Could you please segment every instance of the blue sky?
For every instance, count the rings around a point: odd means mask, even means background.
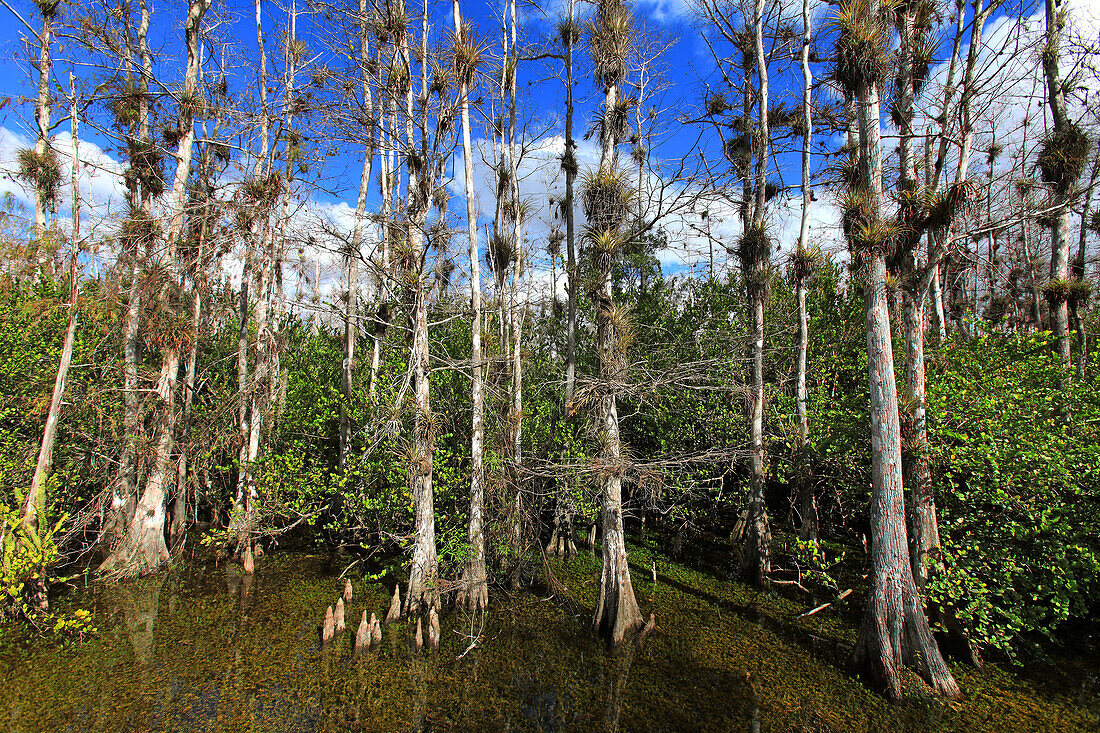
[[[543,130],[544,137],[525,164],[524,192],[535,205],[537,220],[531,230],[532,240],[544,239],[549,222],[547,194],[562,187],[556,160],[561,151],[563,89],[550,60],[524,64],[520,70],[522,113],[533,129]],[[652,30],[678,39],[663,56],[669,88],[657,103],[663,116],[689,114],[712,76],[713,61],[699,31],[693,24],[685,0],[638,4],[638,14]],[[30,105],[19,103],[20,95],[34,93],[22,41],[23,27],[7,9],[0,7],[0,94],[14,100],[0,112],[0,169],[10,166],[13,150],[33,139]],[[347,227],[354,202],[362,157],[360,147],[338,145],[337,153],[322,167],[310,171],[322,187],[302,193],[308,208]],[[1012,111],[1034,87],[1038,70],[1034,58],[996,46],[980,70],[992,81],[1011,77],[1008,90],[979,123],[976,151],[996,125],[1012,130],[1020,113]],[[224,18],[221,37],[229,42],[230,94],[243,94],[254,87],[254,73],[245,66],[256,54],[253,4],[234,1],[215,6],[207,21]],[[117,156],[109,139],[87,127],[81,132],[82,158],[102,171],[97,177],[90,168],[86,187],[103,219],[118,211]],[[149,35],[156,59],[155,75],[172,83],[182,74],[181,18],[184,6],[179,2],[151,2],[154,21]],[[586,51],[578,49],[576,136],[583,134],[603,93],[589,76]],[[1022,17],[1041,20],[1034,5],[1027,3],[1001,9],[987,26],[986,38],[993,42],[1026,34]],[[705,248],[690,226],[672,222],[681,251],[661,253],[667,269],[676,272],[697,262]],[[277,74],[287,14],[272,2],[264,2],[264,25],[269,63]],[[463,3],[463,15],[498,49],[500,5]],[[560,13],[559,5],[521,8],[522,26],[529,42],[548,34]],[[318,62],[333,63],[320,46],[332,23],[301,11],[297,34],[321,55]],[[797,229],[799,207],[796,190],[791,201],[781,197],[775,205],[781,243],[788,248]],[[672,127],[654,153],[666,161],[683,157],[697,133]],[[801,83],[800,74],[777,72],[772,72],[772,98],[796,105]],[[824,191],[819,191],[814,216],[819,236],[835,241],[835,214]],[[451,3],[430,5],[430,16],[437,37],[452,27]],[[712,234],[729,241],[736,233],[732,212],[712,212]],[[1075,0],[1074,14],[1094,17],[1084,28],[1095,38],[1100,0]],[[70,40],[61,39],[55,50],[55,76],[67,85]],[[780,155],[778,161],[785,184],[798,186],[797,155]],[[491,211],[488,173],[481,165],[475,174],[481,211]],[[36,8],[27,0],[7,0],[33,27],[38,25]],[[461,173],[451,182],[452,212],[464,211]],[[26,201],[26,193],[0,171],[0,190],[11,190]],[[594,144],[581,141],[581,165],[594,163]],[[948,56],[952,27],[943,27],[940,60]],[[67,124],[58,129],[56,144],[63,157],[67,146]],[[823,55],[828,41],[817,32],[814,40]],[[77,68],[78,78],[91,78],[95,70]],[[932,70],[933,81],[943,76],[943,64]],[[826,72],[824,64],[814,64],[815,78]],[[931,96],[921,108],[935,111]],[[834,147],[836,139],[822,139],[821,144]],[[817,99],[828,100],[830,92],[823,89]],[[485,136],[481,129],[474,129],[475,141]],[[824,158],[816,157],[815,166],[824,166]]]

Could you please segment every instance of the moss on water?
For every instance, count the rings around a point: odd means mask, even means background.
[[[832,610],[798,621],[803,605],[679,565],[645,547],[634,547],[631,558],[636,593],[645,613],[655,611],[661,631],[639,652],[631,646],[613,654],[593,638],[588,626],[597,595],[598,562],[589,555],[549,564],[564,589],[558,596],[535,592],[497,595],[483,628],[464,612],[445,614],[440,652],[413,655],[405,625],[385,626],[382,649],[353,659],[350,649],[361,612],[384,614],[393,585],[358,582],[347,612],[349,631],[326,649],[320,647],[318,628],[326,606],[334,603],[344,584],[323,557],[287,554],[266,557],[251,579],[231,567],[196,566],[125,584],[91,586],[71,600],[93,610],[100,635],[86,643],[62,646],[33,642],[8,630],[0,639],[0,726],[12,731],[140,731],[647,730],[748,730],[755,719],[763,730],[882,731],[1071,731],[1100,729],[1100,698],[1095,664],[1084,664],[1063,678],[1039,680],[991,665],[982,671],[953,668],[968,699],[949,704],[923,693],[920,681],[910,677],[906,702],[890,705],[843,672],[842,663],[857,631]],[[653,584],[650,569],[655,561],[659,580]],[[480,629],[480,645],[469,648]]]

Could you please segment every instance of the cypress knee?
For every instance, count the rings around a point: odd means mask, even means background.
[[[386,623],[390,623],[399,619],[401,615],[401,603],[399,585],[396,585],[389,609],[386,615],[385,620]]]
[[[358,627],[355,639],[354,648],[356,652],[369,648],[371,641],[371,634],[372,630],[371,625],[374,622],[373,613],[369,624],[365,609],[362,613],[361,621]]]
[[[440,629],[438,615],[434,607],[431,607],[429,614],[429,642],[432,649],[438,650],[440,638]]]
[[[338,598],[335,608],[334,619],[334,629],[335,633],[341,633],[345,630],[344,607],[343,598]]]
[[[370,645],[373,647],[379,646],[382,641],[382,635],[381,624],[372,612],[370,619]]]
[[[330,605],[327,609],[322,626],[322,645],[329,643],[334,637],[334,616],[332,607]]]
[[[420,652],[423,647],[423,637],[421,620],[417,618],[414,640],[415,651]]]
[[[346,579],[343,595],[343,599],[345,603],[351,603],[353,596],[353,590],[352,585],[350,579]]]

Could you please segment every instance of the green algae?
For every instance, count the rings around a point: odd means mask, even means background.
[[[634,547],[631,558],[635,589],[644,613],[656,612],[660,629],[639,651],[632,644],[613,652],[594,639],[588,626],[597,595],[598,563],[588,554],[546,565],[555,578],[528,592],[494,594],[491,614],[482,619],[458,611],[444,614],[440,651],[414,654],[406,624],[387,625],[381,649],[354,657],[350,646],[361,612],[385,614],[393,583],[358,582],[346,615],[350,630],[323,649],[317,631],[326,606],[334,603],[344,583],[325,557],[279,553],[264,559],[250,578],[234,567],[193,566],[134,582],[92,585],[70,599],[93,611],[100,634],[87,642],[62,646],[33,642],[8,631],[0,640],[0,669],[3,673],[0,720],[10,731],[121,731],[664,730],[760,730],[863,731],[1096,730],[1100,725],[1096,666],[1085,664],[1060,682],[990,665],[985,669],[953,668],[967,699],[949,704],[927,694],[914,676],[907,679],[907,701],[890,705],[844,672],[844,661],[857,629],[833,609],[799,620],[805,605],[677,564],[649,547]]]

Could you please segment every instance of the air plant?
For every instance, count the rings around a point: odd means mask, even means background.
[[[39,154],[34,148],[28,148],[20,150],[17,155],[19,168],[18,177],[31,184],[47,206],[52,208],[56,202],[60,191],[61,171],[60,163],[57,155],[53,148],[47,145],[43,153]]]
[[[561,158],[561,169],[567,174],[575,176],[578,172],[579,168],[573,151],[567,147]]]
[[[282,182],[281,175],[276,171],[272,171],[268,175],[258,178],[250,178],[241,184],[242,197],[245,204],[261,211],[269,211],[274,205],[282,190]]]
[[[609,272],[614,259],[626,244],[625,240],[619,233],[606,229],[590,228],[585,231],[584,242],[593,261],[595,271],[604,273]],[[598,278],[591,283],[593,289],[599,286]],[[592,294],[597,298],[601,298],[603,294],[596,292]]]
[[[713,93],[706,98],[706,114],[709,116],[717,116],[722,114],[731,108],[730,104],[724,95],[719,93]]]
[[[129,140],[128,145],[128,155],[130,164],[124,172],[125,183],[129,190],[136,190],[140,183],[145,191],[155,198],[161,195],[165,188],[165,182],[163,170],[163,158],[161,153],[153,143],[137,140]]]
[[[127,217],[121,224],[118,237],[127,249],[134,250],[145,248],[159,237],[161,233],[161,228],[158,221],[139,208],[132,208]]]
[[[429,84],[429,93],[434,94],[441,98],[448,92],[454,80],[451,68],[440,63],[434,59],[430,59],[431,77]]]
[[[144,95],[139,88],[130,83],[125,83],[116,88],[111,98],[111,110],[117,125],[122,128],[129,128],[139,121],[141,100]]]
[[[636,334],[636,326],[631,309],[628,304],[617,303],[607,308],[606,313],[607,324],[611,331],[611,340],[613,351],[618,355],[624,354],[634,342]]]
[[[462,83],[469,85],[472,81],[478,67],[482,62],[486,48],[484,43],[475,35],[469,23],[464,22],[460,32],[453,33],[451,44],[451,64],[456,78]]]
[[[629,113],[638,103],[638,99],[633,96],[621,96],[616,99],[614,106],[605,109],[603,123],[608,127],[605,131],[613,140],[618,141],[624,138],[628,129]]]
[[[517,251],[512,237],[501,233],[494,233],[489,239],[486,247],[485,258],[486,264],[494,274],[498,285],[502,284],[507,274],[508,267],[515,261]]]
[[[935,62],[935,54],[941,40],[938,34],[934,35],[925,33],[915,40],[911,52],[911,82],[914,95],[919,95],[928,79],[931,67]]]
[[[734,251],[740,262],[744,281],[751,298],[766,298],[770,280],[767,269],[774,243],[771,233],[765,223],[750,223],[738,239]]]
[[[1091,295],[1091,286],[1087,281],[1076,279],[1060,279],[1052,278],[1042,286],[1042,292],[1047,301],[1053,305],[1064,302],[1074,305],[1087,303]]]
[[[556,29],[558,37],[563,47],[567,48],[575,45],[579,42],[581,35],[581,28],[576,22],[569,18],[560,18],[556,25]]]
[[[601,0],[597,7],[594,20],[588,24],[589,45],[597,79],[607,87],[617,84],[625,77],[627,60],[630,50],[633,31],[629,12],[619,0]]]
[[[752,145],[752,135],[748,133],[741,133],[726,140],[723,147],[724,155],[733,165],[736,172],[742,176],[747,176],[751,165]]]
[[[44,19],[50,20],[56,15],[57,11],[61,4],[61,0],[35,0],[35,3]]]
[[[1071,124],[1065,128],[1056,131],[1045,140],[1038,154],[1036,162],[1040,170],[1043,181],[1051,185],[1057,193],[1064,195],[1075,185],[1086,164],[1091,143],[1086,134],[1077,125]]]
[[[582,199],[584,211],[590,226],[595,229],[612,231],[620,228],[632,211],[632,204],[635,193],[623,173],[614,170],[599,172],[591,172],[585,175],[582,181]]]
[[[890,42],[891,28],[884,15],[893,5],[889,2],[879,2],[879,13],[873,12],[874,6],[871,0],[842,0],[826,24],[826,30],[835,32],[837,36],[834,51],[834,63],[833,76],[843,88],[853,92],[862,87],[877,84],[884,78],[890,67]]]
[[[816,244],[806,246],[800,243],[790,254],[790,262],[793,276],[796,281],[804,282],[819,268],[823,258],[820,246]]]
[[[978,193],[977,183],[969,180],[950,185],[946,190],[928,194],[928,213],[922,228],[935,231],[946,231],[958,216],[968,208],[976,198]]]

